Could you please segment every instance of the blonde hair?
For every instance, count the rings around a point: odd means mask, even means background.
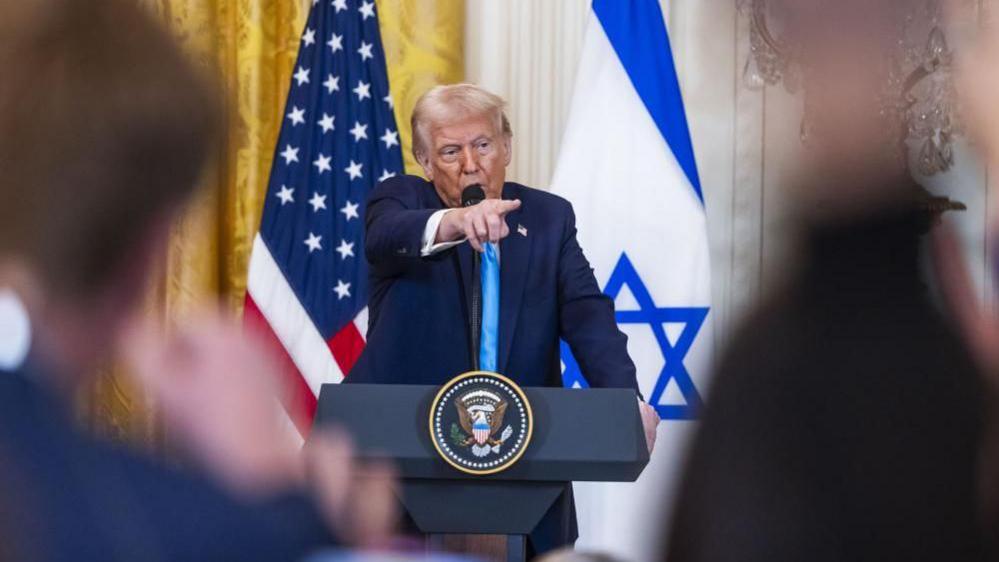
[[[439,85],[429,90],[420,97],[414,108],[411,119],[411,126],[413,133],[413,154],[419,162],[429,147],[429,129],[432,124],[441,124],[452,123],[471,116],[489,115],[495,120],[495,128],[508,137],[513,136],[509,121],[505,113],[506,102],[501,97],[473,84],[462,83],[449,85]]]

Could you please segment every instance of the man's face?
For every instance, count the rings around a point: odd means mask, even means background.
[[[511,159],[510,138],[495,128],[495,121],[488,115],[476,115],[448,124],[435,125],[430,128],[428,146],[421,162],[425,173],[446,205],[450,207],[460,207],[462,190],[471,184],[482,184],[488,198],[501,198],[503,185],[505,181],[505,169]]]

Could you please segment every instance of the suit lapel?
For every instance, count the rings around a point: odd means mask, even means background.
[[[524,290],[532,246],[532,239],[518,232],[518,227],[522,225],[531,228],[525,222],[523,207],[505,216],[510,234],[500,242],[500,316],[499,329],[498,370],[502,373],[506,369],[511,350]],[[506,183],[503,192],[503,199],[517,199],[520,194],[517,185]]]

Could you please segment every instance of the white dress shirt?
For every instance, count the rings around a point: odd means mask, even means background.
[[[430,256],[458,245],[466,240],[465,237],[459,240],[439,243],[435,243],[441,221],[446,214],[457,209],[450,208],[436,211],[428,220],[423,234],[422,241],[421,256],[424,257]]]

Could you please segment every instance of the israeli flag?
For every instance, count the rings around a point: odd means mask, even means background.
[[[576,212],[579,239],[605,292],[615,300],[618,325],[629,337],[629,352],[637,366],[641,392],[663,417],[653,458],[637,484],[575,484],[580,530],[579,547],[606,550],[634,560],[656,560],[653,550],[666,536],[669,508],[688,439],[702,403],[713,344],[710,309],[710,268],[704,200],[663,15],[657,0],[594,0],[579,66],[570,116],[551,190],[571,200]],[[564,379],[567,386],[586,386],[586,382],[568,348],[563,344]]]

